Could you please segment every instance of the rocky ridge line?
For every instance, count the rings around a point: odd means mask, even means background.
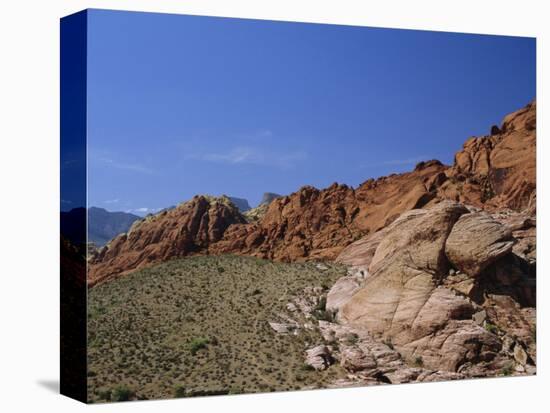
[[[220,202],[210,197],[198,196],[172,210],[161,213],[138,223],[136,229],[116,238],[90,261],[89,281],[92,285],[123,273],[172,258],[195,254],[241,254],[281,261],[334,260],[348,244],[370,235],[374,237],[404,212],[432,206],[444,200],[450,200],[477,207],[490,212],[528,210],[534,215],[536,200],[535,162],[536,154],[536,103],[532,102],[524,108],[505,117],[501,126],[492,128],[492,134],[467,140],[462,150],[456,154],[453,166],[446,166],[436,160],[419,163],[413,171],[369,180],[356,188],[335,184],[323,190],[307,186],[292,194],[274,199],[269,206],[252,218],[243,216],[226,197]]]

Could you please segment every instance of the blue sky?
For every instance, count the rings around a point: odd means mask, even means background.
[[[499,124],[503,116],[535,99],[535,40],[528,38],[476,35],[172,15],[92,10],[88,15],[88,113],[89,205],[145,213],[181,202],[201,193],[247,198],[252,206],[258,203],[264,191],[288,194],[307,184],[322,188],[336,182],[356,186],[371,177],[410,170],[418,161],[436,158],[451,164],[454,154],[469,136],[487,134],[492,124]]]

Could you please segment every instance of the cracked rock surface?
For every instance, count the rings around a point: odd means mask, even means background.
[[[340,360],[343,366],[354,373],[370,371],[378,365],[372,355],[372,340],[378,343],[390,343],[397,355],[416,368],[426,368],[434,371],[473,377],[503,374],[522,374],[536,371],[535,300],[534,255],[514,248],[527,237],[532,244],[528,249],[535,250],[534,239],[521,233],[527,228],[534,231],[535,219],[529,212],[494,215],[450,201],[444,201],[429,208],[407,212],[401,223],[399,218],[384,230],[360,240],[345,249],[339,261],[352,263],[351,274],[337,281],[328,294],[330,305],[338,310],[337,319],[340,326],[352,329],[360,337],[370,337],[358,347],[341,349]],[[413,370],[404,373],[398,368],[398,373],[386,375],[388,379],[410,381],[425,377]],[[353,273],[361,267],[368,276],[360,279]]]

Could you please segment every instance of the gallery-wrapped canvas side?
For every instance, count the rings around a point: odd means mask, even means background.
[[[87,32],[87,12],[83,11],[61,19],[60,60],[61,71],[60,84],[60,131],[61,135],[60,154],[61,189],[60,198],[61,221],[60,232],[60,283],[61,287],[60,342],[60,393],[83,402],[87,401],[86,370],[86,239],[86,98]]]

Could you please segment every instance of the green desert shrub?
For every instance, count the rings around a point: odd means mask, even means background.
[[[497,334],[499,330],[497,326],[489,322],[485,322],[485,324],[484,326],[487,331],[493,334]]]
[[[345,337],[345,343],[348,345],[352,345],[356,344],[359,340],[359,336],[357,334],[353,333],[350,334]]]
[[[314,308],[311,311],[311,315],[318,320],[322,320],[332,322],[334,319],[334,313],[331,312],[326,309],[326,297],[322,296],[318,301]]]
[[[192,355],[196,355],[197,352],[202,349],[206,348],[208,344],[208,340],[206,338],[200,337],[195,337],[189,344],[189,350]]]
[[[326,306],[327,300],[325,296],[321,296],[323,297],[320,297],[315,307],[314,306],[314,310],[323,311],[327,310],[326,309]]]
[[[109,401],[111,401],[111,390],[101,390],[98,392],[98,396],[100,400]]]
[[[314,367],[308,364],[304,363],[303,365],[302,363],[301,370],[306,371],[313,371],[315,370]]]
[[[127,387],[123,385],[121,385],[117,387],[111,392],[111,400],[114,401],[126,401],[130,400],[133,395],[133,392]]]
[[[319,299],[317,303],[311,312],[311,315],[318,320],[322,320],[330,322],[334,322],[336,318],[336,311],[326,310],[326,297],[322,295]]]
[[[185,397],[186,395],[186,391],[185,387],[179,385],[175,387],[174,392],[174,397],[179,398]]]
[[[332,311],[326,310],[313,310],[311,313],[313,317],[315,317],[317,320],[321,320],[329,322],[334,322],[336,313]]]

